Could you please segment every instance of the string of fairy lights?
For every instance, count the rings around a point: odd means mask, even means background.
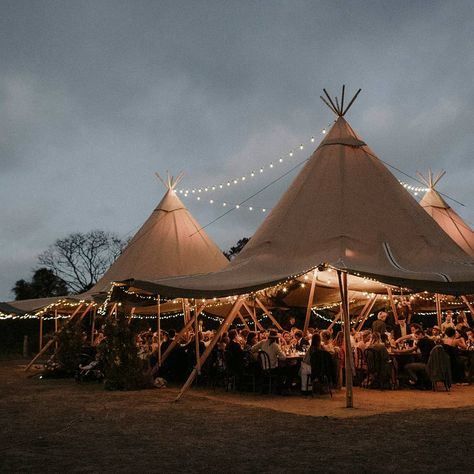
[[[231,202],[227,200],[215,198],[215,194],[225,192],[239,185],[245,184],[250,182],[265,174],[269,170],[273,170],[289,162],[294,162],[297,157],[299,152],[305,150],[307,146],[315,143],[316,139],[313,135],[310,139],[305,141],[294,147],[288,152],[271,161],[248,170],[237,177],[225,178],[220,181],[213,184],[204,185],[191,188],[180,188],[175,190],[176,193],[186,198],[193,198],[197,201],[205,202],[211,205],[223,208],[230,208],[246,210],[248,211],[265,213],[269,210],[268,208]],[[422,192],[427,192],[429,188],[417,185],[412,185],[403,181],[398,181],[402,186],[416,196]],[[323,136],[327,133],[327,129],[331,124],[321,130]],[[306,159],[301,164],[307,161]]]

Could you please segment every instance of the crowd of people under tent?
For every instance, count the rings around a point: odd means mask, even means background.
[[[248,380],[253,380],[252,390],[256,389],[259,378],[270,374],[275,380],[273,387],[279,393],[311,393],[317,382],[324,381],[327,388],[338,389],[345,385],[345,349],[344,332],[336,325],[326,329],[309,328],[304,333],[294,317],[289,317],[280,332],[274,327],[253,331],[248,327],[231,326],[229,330],[222,334],[205,363],[200,369],[200,381],[237,390],[249,390]],[[449,310],[444,313],[441,326],[425,327],[417,323],[410,323],[410,308],[406,307],[395,317],[385,311],[379,311],[370,328],[361,330],[352,327],[350,333],[352,353],[350,359],[354,384],[369,388],[388,388],[411,387],[421,389],[432,389],[430,355],[439,350],[448,356],[449,383],[466,384],[471,382],[474,369],[474,321],[469,324],[465,311],[460,311],[455,314]],[[197,344],[192,328],[180,335],[173,329],[161,332],[161,337],[150,329],[137,333],[136,340],[139,356],[143,363],[143,370],[148,371],[156,381],[156,386],[184,382],[197,364],[196,347],[200,357],[216,335],[216,330],[202,330],[202,321]],[[101,332],[97,332],[93,346],[100,344],[104,337]],[[173,343],[173,348],[160,365],[159,360]]]

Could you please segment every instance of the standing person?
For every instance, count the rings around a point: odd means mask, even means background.
[[[453,312],[450,310],[449,309],[446,313],[445,320],[441,325],[441,329],[442,333],[445,333],[447,328],[450,327],[455,328],[455,325],[453,319]]]
[[[383,311],[379,311],[379,312],[377,316],[377,320],[374,321],[372,325],[372,330],[374,333],[376,332],[380,334],[385,333],[387,330],[385,321],[386,321],[388,314],[387,312]]]
[[[295,326],[296,328],[296,318],[293,316],[289,316],[288,320],[283,327],[284,330],[290,332]]]
[[[228,334],[230,340],[225,350],[225,358],[228,371],[232,375],[241,375],[243,371],[244,365],[244,352],[241,346],[237,341],[237,337],[238,335],[236,329],[231,329]]]

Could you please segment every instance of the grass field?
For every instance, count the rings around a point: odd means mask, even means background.
[[[136,392],[106,392],[99,383],[78,384],[72,380],[39,380],[34,371],[28,376],[22,369],[26,361],[0,361],[0,472],[199,472],[226,473],[245,472],[472,472],[471,448],[474,438],[474,386],[454,387],[451,392],[385,391],[355,390],[355,409],[344,409],[344,392],[337,392],[332,400],[328,396],[305,399],[298,396],[276,396],[227,393],[220,390],[192,390],[178,403],[173,402],[177,388],[155,389]]]

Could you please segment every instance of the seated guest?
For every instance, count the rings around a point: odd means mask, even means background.
[[[250,330],[247,335],[244,347],[244,351],[251,351],[251,348],[258,342],[257,339],[257,335],[255,332],[251,331]]]
[[[440,337],[441,336],[441,332],[439,326],[435,325],[436,326],[433,326],[431,333],[431,337],[434,339],[436,339]]]
[[[474,348],[474,331],[472,328],[468,328],[466,331],[466,345],[468,349],[473,348]]]
[[[457,317],[457,323],[455,327],[455,329],[459,331],[462,335],[469,327],[469,324],[467,323],[467,319],[466,315],[464,311],[460,311],[460,312]]]
[[[323,384],[326,380],[329,385],[336,383],[336,378],[334,362],[330,353],[321,347],[321,339],[319,334],[313,335],[311,346],[308,351],[311,369],[311,377],[314,384],[315,380]]]
[[[398,339],[408,334],[408,327],[406,323],[405,315],[401,315],[395,323],[392,333],[393,333],[393,339],[397,340]]]
[[[327,351],[327,352],[334,353],[335,351],[332,339],[331,340],[331,335],[330,331],[326,330],[325,330],[320,333],[321,343],[322,350],[323,349]]]
[[[292,329],[292,328],[296,326],[296,319],[294,316],[290,316],[287,321],[283,326],[283,329],[286,331],[290,332]]]
[[[308,346],[309,348],[309,343],[307,339],[303,337],[303,332],[300,330],[296,330],[294,334],[295,340],[295,349],[300,352],[305,352],[307,348]]]
[[[444,349],[448,354],[450,358],[452,375],[453,381],[457,383],[463,383],[465,380],[464,366],[459,356],[459,350],[466,350],[466,344],[464,340],[454,328],[449,325],[446,329],[444,338],[442,340],[442,344]]]
[[[236,340],[238,336],[236,329],[231,329],[228,334],[229,338],[229,342],[225,350],[226,351],[225,355],[226,359],[227,369],[230,374],[238,375],[243,372],[244,364],[244,352],[240,344]]]
[[[270,369],[277,369],[279,360],[285,360],[286,357],[281,348],[278,342],[279,338],[278,331],[271,329],[269,332],[268,339],[260,341],[252,347],[251,352],[256,353],[260,350],[264,351],[269,357]]]

